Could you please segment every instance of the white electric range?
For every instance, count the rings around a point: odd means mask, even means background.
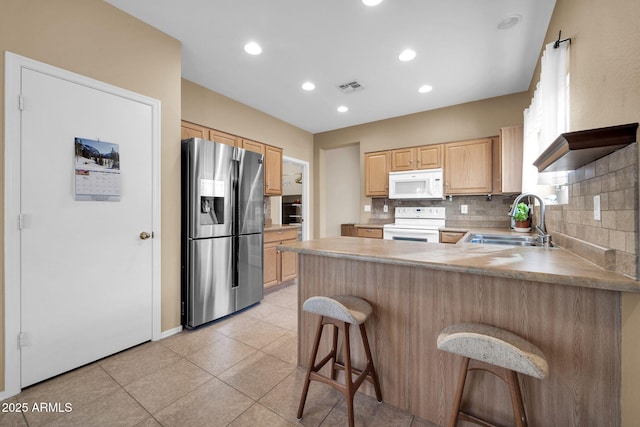
[[[445,225],[445,207],[395,207],[395,223],[391,224],[385,224],[383,229],[384,231],[383,235],[384,239],[395,240],[430,242],[439,242],[439,228]]]

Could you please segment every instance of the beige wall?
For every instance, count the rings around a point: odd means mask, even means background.
[[[523,124],[523,109],[530,103],[530,95],[526,92],[515,94],[428,111],[317,134],[314,137],[314,160],[316,167],[315,192],[320,196],[314,207],[314,212],[319,221],[316,221],[316,236],[326,202],[324,196],[331,190],[322,188],[322,180],[318,178],[326,172],[321,165],[323,151],[359,142],[360,150],[359,164],[352,166],[360,171],[360,222],[366,222],[370,216],[364,213],[362,207],[366,203],[371,203],[370,199],[364,197],[364,168],[363,157],[364,153],[373,151],[462,140],[497,135],[500,127]]]
[[[100,0],[2,0],[0,19],[0,75],[4,82],[4,51],[9,51],[151,97],[161,100],[162,164],[162,186],[179,179],[179,146],[175,143],[180,137],[180,42],[131,17]],[[179,302],[179,237],[180,229],[179,192],[162,192],[162,221],[161,230],[162,242],[162,329],[166,330],[179,325],[177,296]],[[4,166],[4,101],[0,105],[0,167]],[[0,389],[4,389],[4,337],[0,342]],[[0,301],[0,333],[4,335],[4,301]],[[0,299],[4,299],[4,271],[0,271]],[[4,83],[0,87],[0,99],[4,100]],[[2,180],[0,191],[5,187]],[[5,173],[0,173],[1,181]]]
[[[640,27],[637,22],[640,12],[640,3],[636,0],[558,0],[545,38],[547,43],[556,39],[561,29],[563,37],[572,37],[570,60],[570,130],[580,130],[640,121]],[[640,334],[640,296],[633,294],[622,294],[622,425],[627,426],[637,425],[640,414]],[[532,89],[539,79],[539,73],[535,73],[532,82]],[[638,231],[636,224],[636,248]]]
[[[264,113],[200,86],[190,81],[182,79],[182,119],[249,139],[251,139],[282,148],[285,156],[293,157],[300,160],[311,162],[313,154],[313,135],[307,132]]]

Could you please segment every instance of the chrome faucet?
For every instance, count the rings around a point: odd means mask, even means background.
[[[527,197],[533,197],[539,201],[540,207],[540,215],[539,224],[535,228],[539,233],[538,238],[542,246],[546,247],[550,246],[551,240],[551,236],[546,232],[545,221],[545,206],[544,202],[541,197],[535,194],[531,193],[521,193],[514,201],[512,207],[509,214],[512,218],[516,211],[518,203],[523,199]]]

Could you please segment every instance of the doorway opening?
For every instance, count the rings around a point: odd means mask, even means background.
[[[299,240],[308,240],[310,236],[309,219],[309,163],[305,161],[290,157],[284,155],[283,160],[283,183],[282,196],[272,204],[279,206],[279,213],[278,217],[282,224],[300,224],[299,235]]]

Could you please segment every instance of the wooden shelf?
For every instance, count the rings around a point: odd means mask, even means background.
[[[636,141],[638,123],[632,123],[623,125],[564,133],[559,136],[533,163],[537,167],[539,172],[566,171],[574,170],[607,155]]]

